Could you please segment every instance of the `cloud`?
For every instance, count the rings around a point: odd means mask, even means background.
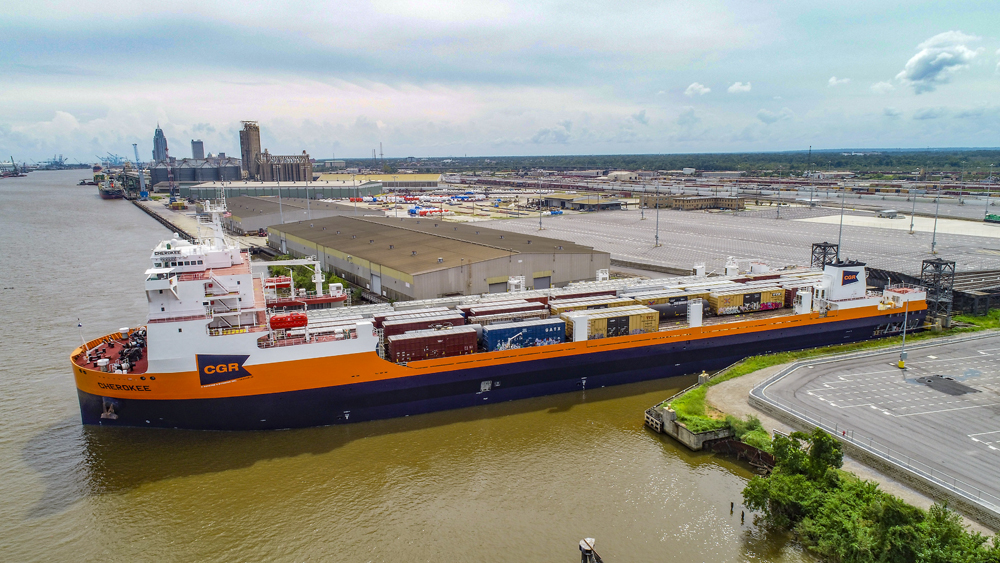
[[[896,76],[903,84],[911,86],[916,94],[933,91],[937,86],[948,83],[951,75],[967,67],[982,49],[973,50],[966,46],[966,43],[979,40],[979,37],[964,34],[960,31],[948,31],[930,38],[917,46],[918,51]]]
[[[902,112],[898,109],[891,107],[887,107],[883,109],[883,116],[891,118],[897,118],[902,115]]]
[[[735,82],[726,90],[731,94],[736,93],[749,92],[751,89],[751,82],[744,83],[740,82]]]
[[[896,89],[890,82],[886,81],[882,81],[873,84],[869,87],[871,91],[877,94],[886,94]]]
[[[562,122],[558,127],[550,128],[544,128],[537,131],[531,138],[531,142],[537,144],[567,144],[570,139],[570,132],[568,127],[566,127],[567,122]]]
[[[769,125],[781,120],[790,119],[794,113],[787,107],[778,112],[774,112],[764,109],[759,110],[755,116],[762,122]]]
[[[998,62],[996,67],[996,71],[999,75],[1000,73],[1000,62]],[[998,49],[997,53],[996,53],[999,58],[1000,56],[1000,49]]]
[[[937,119],[944,116],[947,112],[944,108],[923,108],[915,112],[912,119],[919,120],[928,120]]]
[[[649,119],[646,114],[646,110],[644,109],[635,114],[631,115],[632,119],[641,124],[646,125],[649,123]]]
[[[692,97],[696,95],[704,95],[710,93],[711,89],[697,82],[694,82],[685,89],[684,94],[687,96]]]
[[[849,83],[852,80],[848,78],[842,78],[838,79],[836,76],[832,76],[828,81],[828,87],[833,87]]]
[[[676,120],[678,125],[685,127],[689,127],[698,123],[701,119],[696,115],[694,107],[687,106],[681,113]]]

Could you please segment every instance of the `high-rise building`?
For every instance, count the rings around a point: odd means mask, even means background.
[[[197,159],[205,159],[204,145],[202,140],[191,140],[192,154],[192,158]]]
[[[152,155],[154,163],[162,161],[166,159],[167,147],[167,141],[163,132],[158,123],[154,134],[153,143],[153,150]]]
[[[253,121],[242,121],[243,128],[240,132],[241,161],[243,170],[249,179],[257,179],[259,176],[259,167],[258,158],[261,152],[260,131],[257,122]]]

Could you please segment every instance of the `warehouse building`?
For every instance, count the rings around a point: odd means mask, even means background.
[[[585,196],[570,194],[552,194],[542,196],[543,207],[549,208],[585,211],[622,210],[622,204],[620,200],[614,199],[603,199],[598,195],[585,195]]]
[[[306,220],[320,219],[337,215],[355,214],[359,212],[356,208],[332,202],[306,200],[301,198],[286,198],[242,196],[226,199],[226,205],[230,215],[222,219],[224,229],[228,232],[240,235],[257,232],[270,226]]]
[[[387,174],[364,174],[331,173],[327,174],[320,174],[318,180],[336,182],[378,182],[388,190],[397,190],[438,188],[442,178],[440,174],[411,174],[407,173]]]
[[[701,196],[679,195],[651,195],[641,195],[641,206],[647,208],[667,208],[683,210],[721,209],[728,210],[745,210],[745,198],[730,196]]]
[[[325,181],[299,182],[267,182],[243,180],[232,182],[210,182],[193,185],[180,185],[179,192],[181,197],[199,199],[214,199],[218,197],[220,189],[225,188],[227,197],[250,196],[280,196],[284,198],[337,199],[378,195],[384,190],[382,184],[377,182]]]
[[[316,256],[325,269],[349,281],[392,300],[428,299],[454,295],[506,292],[510,277],[523,276],[526,290],[566,286],[569,282],[595,279],[597,270],[610,268],[610,254],[570,242],[532,235],[517,234],[477,226],[473,223],[449,223],[433,219],[400,219],[384,217],[336,216],[269,227],[269,246],[281,252],[298,256]]]

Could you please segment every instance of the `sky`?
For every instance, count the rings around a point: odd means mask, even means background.
[[[0,159],[43,160],[58,154],[88,163],[109,152],[133,158],[132,143],[138,143],[141,159],[149,159],[155,125],[162,126],[175,157],[191,157],[190,139],[203,139],[206,152],[238,155],[240,120],[259,121],[263,146],[276,154],[310,153],[313,158],[365,157],[381,143],[386,157],[734,152],[850,148],[1000,147],[1000,16],[995,2],[889,2],[880,0],[819,2],[533,0],[529,2],[412,0],[273,1],[265,3],[238,1],[57,0],[8,4],[0,26]]]

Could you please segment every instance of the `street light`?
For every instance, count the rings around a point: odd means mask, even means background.
[[[838,242],[836,256],[837,261],[839,262],[839,255],[841,244],[843,227],[844,209],[846,197],[846,187],[842,191],[842,203],[840,217],[840,224],[838,236]]]
[[[398,218],[398,199],[397,195],[399,190],[398,191],[399,186],[398,185],[397,176],[393,175],[393,182],[395,190],[394,189],[393,201],[394,205],[395,217]]]
[[[655,243],[655,247],[660,247],[659,238],[659,210],[660,206],[659,195],[659,185],[657,182],[656,187],[656,222]]]
[[[936,200],[936,204],[934,225],[932,239],[931,250],[932,254],[936,254],[935,248],[936,246],[936,229],[938,221],[938,215],[940,203],[940,189],[939,187]]]
[[[352,174],[352,184],[354,185],[356,194],[355,193],[354,210],[354,214],[357,215],[357,206],[358,192],[358,188],[356,180],[356,176]]]
[[[914,224],[915,206],[917,194],[915,192],[913,195],[913,203],[911,213],[911,220],[909,234],[914,234]]]
[[[909,301],[907,300],[905,305],[904,316],[904,322],[902,338],[902,344],[901,348],[900,357],[898,364],[899,369],[905,370],[905,360],[907,359],[907,355],[905,349],[905,341],[907,325],[908,313],[908,305]],[[904,378],[905,380],[905,373]]]

